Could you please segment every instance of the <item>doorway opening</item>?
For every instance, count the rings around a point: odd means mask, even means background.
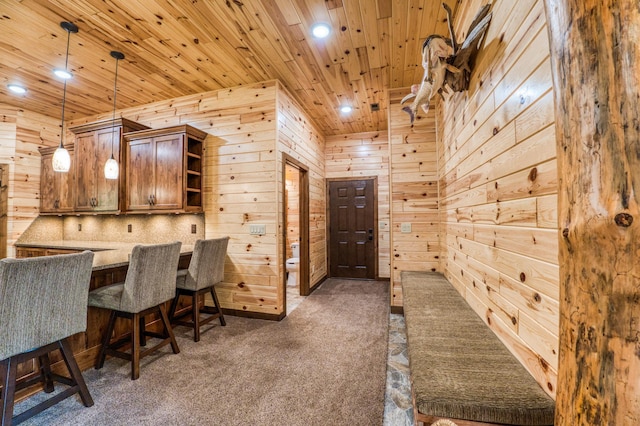
[[[8,202],[9,164],[0,164],[0,258],[7,258],[8,230]]]
[[[377,184],[377,178],[355,178],[327,179],[328,206],[329,269],[330,277],[343,278],[374,279],[378,277],[377,185]]]
[[[284,248],[283,252],[284,266],[284,308],[287,315],[296,308],[309,293],[310,282],[309,271],[309,201],[308,170],[304,165],[287,155],[283,154],[284,165],[283,172],[283,210]]]

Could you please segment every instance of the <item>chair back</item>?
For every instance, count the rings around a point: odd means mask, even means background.
[[[93,253],[89,251],[79,253],[20,259],[7,258],[0,260],[0,360],[41,347],[86,330],[88,294],[92,269]]]
[[[196,290],[213,286],[223,280],[224,272],[224,264],[228,245],[229,237],[203,240],[197,240],[193,252],[185,280],[185,288]]]
[[[134,246],[125,280],[121,303],[121,311],[136,313],[174,298],[175,293],[175,283],[180,253],[181,242],[177,241],[172,243],[142,246],[140,245]]]

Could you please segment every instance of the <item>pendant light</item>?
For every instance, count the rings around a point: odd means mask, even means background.
[[[63,147],[64,129],[64,119],[66,96],[66,91],[67,79],[71,77],[71,73],[67,70],[68,66],[69,49],[70,33],[78,33],[78,28],[74,23],[64,21],[59,24],[68,34],[67,46],[65,60],[65,67],[64,71],[67,71],[67,74],[64,78],[65,78],[63,89],[62,110],[61,119],[60,142],[59,146],[54,153],[52,161],[53,170],[57,172],[68,172],[71,164],[69,152]],[[56,73],[56,75],[62,75],[57,73]]]
[[[116,135],[115,117],[116,111],[117,83],[118,69],[118,62],[125,57],[123,53],[116,51],[111,51],[110,54],[116,60],[116,64],[114,84],[113,105],[112,127],[111,152],[111,157],[107,161],[105,165],[104,174],[106,179],[118,179],[119,173],[119,166],[117,161],[115,160],[113,152],[113,146]]]

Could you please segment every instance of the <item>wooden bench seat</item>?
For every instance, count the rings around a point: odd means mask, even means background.
[[[427,424],[442,418],[451,419],[460,426],[470,424],[547,425],[553,425],[554,419],[555,403],[468,304],[452,285],[440,273],[424,272],[401,272],[402,285],[415,421]]]

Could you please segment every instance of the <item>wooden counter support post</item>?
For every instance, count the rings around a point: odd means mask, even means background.
[[[544,0],[548,21],[555,93],[559,184],[558,224],[560,229],[560,342],[556,418],[556,425],[640,425],[640,213],[638,207],[640,188],[640,49],[638,42],[640,31],[640,7],[636,0]]]

